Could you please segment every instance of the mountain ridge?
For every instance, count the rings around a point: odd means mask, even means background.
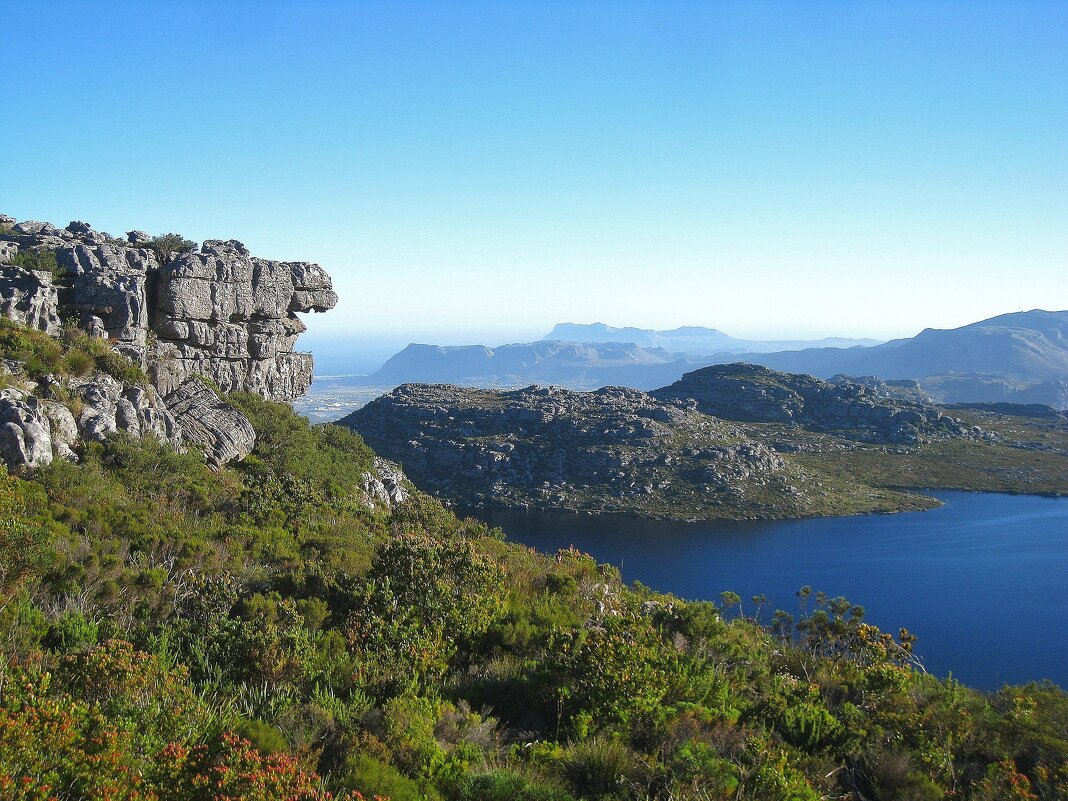
[[[634,328],[617,329],[603,324],[557,324],[552,333],[597,336],[608,338],[630,333],[642,334],[647,343],[612,341],[573,342],[550,339],[492,347],[482,345],[454,346],[410,345],[389,359],[376,373],[344,380],[354,386],[392,387],[405,383],[447,383],[465,386],[494,386],[518,388],[532,383],[559,385],[582,391],[615,385],[651,390],[672,383],[688,372],[705,366],[742,361],[788,372],[828,379],[838,376],[870,376],[886,381],[913,381],[937,403],[1037,403],[1068,410],[1068,311],[1033,310],[999,315],[952,329],[924,328],[918,335],[868,346],[806,348],[797,350],[761,351],[722,350],[708,355],[680,352],[644,335],[658,333]],[[737,342],[716,329],[699,329]],[[667,333],[694,331],[695,327],[683,327]]]

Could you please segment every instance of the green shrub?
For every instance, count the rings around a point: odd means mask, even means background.
[[[54,278],[59,278],[64,274],[64,270],[58,264],[55,251],[45,248],[30,249],[20,250],[12,260],[13,264],[28,270],[49,272]]]
[[[578,796],[594,798],[614,795],[641,778],[642,759],[622,741],[608,737],[600,736],[579,743],[572,747],[564,762],[565,774]]]
[[[541,784],[534,784],[516,774],[504,771],[496,771],[491,773],[465,777],[458,784],[454,792],[454,801],[575,801],[573,796],[561,789]]]
[[[154,237],[147,243],[147,248],[154,253],[159,264],[163,265],[171,260],[171,254],[193,252],[197,247],[197,243],[186,239],[179,234],[170,233]]]
[[[115,378],[124,384],[144,386],[148,385],[148,377],[144,370],[137,364],[121,354],[110,350],[96,357],[96,367]]]
[[[406,776],[391,765],[365,754],[357,752],[352,754],[346,759],[343,778],[341,784],[345,789],[358,792],[368,799],[380,795],[393,801],[440,801],[440,795],[432,788],[425,788],[418,782]]]
[[[277,727],[258,719],[241,718],[234,727],[234,732],[249,741],[262,755],[283,752],[289,747],[285,737]]]
[[[99,623],[88,619],[79,610],[62,614],[50,628],[44,640],[45,645],[59,652],[67,652],[77,649],[96,645],[99,637]]]
[[[63,357],[63,364],[64,372],[74,376],[83,377],[89,374],[96,365],[96,360],[83,350],[77,349],[72,349]]]

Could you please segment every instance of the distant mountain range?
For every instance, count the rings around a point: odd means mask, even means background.
[[[661,348],[676,354],[695,356],[744,352],[770,352],[796,350],[804,348],[843,348],[878,345],[881,340],[841,338],[834,337],[815,340],[748,340],[735,338],[716,329],[691,326],[668,330],[650,330],[631,327],[617,328],[600,323],[586,324],[558,323],[542,341],[582,342],[587,343],[631,343],[650,348]]]
[[[381,369],[366,378],[367,383],[383,386],[411,383],[445,383],[464,386],[516,387],[537,383],[588,389],[611,385],[621,385],[650,388],[672,381],[694,366],[692,362],[658,347],[644,347],[633,343],[605,342],[586,343],[559,341],[541,341],[530,343],[504,345],[493,348],[480,345],[462,346],[446,346],[411,344],[389,359]]]
[[[953,329],[926,329],[915,337],[890,341],[877,346],[844,349],[820,348],[791,352],[738,354],[737,358],[780,370],[805,373],[819,377],[829,377],[836,374],[873,375],[888,379],[909,378],[918,380],[925,391],[940,402],[1003,402],[1043,403],[1060,409],[1068,408],[1068,311],[1033,310],[1003,315]]]
[[[375,373],[351,381],[359,385],[394,386],[405,383],[448,383],[463,386],[516,387],[538,382],[585,390],[612,385],[649,389],[671,383],[693,369],[713,364],[747,362],[785,371],[829,378],[836,375],[875,376],[884,379],[914,379],[935,401],[947,403],[998,402],[1041,403],[1060,409],[1068,409],[1068,311],[1032,311],[1003,315],[954,329],[926,329],[916,336],[872,345],[873,340],[757,341],[737,339],[713,328],[688,327],[667,331],[612,327],[602,324],[559,323],[542,341],[507,345],[494,348],[479,345],[463,346],[409,345]]]

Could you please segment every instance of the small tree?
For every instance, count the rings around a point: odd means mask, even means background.
[[[742,599],[737,593],[730,591],[725,591],[720,593],[720,597],[725,611],[737,605],[739,617],[742,613]]]
[[[152,250],[156,256],[157,261],[162,265],[168,263],[174,253],[182,254],[194,251],[198,247],[195,242],[185,239],[181,234],[169,233],[154,237],[147,243],[148,249]]]

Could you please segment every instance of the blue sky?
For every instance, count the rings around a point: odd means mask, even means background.
[[[1068,2],[495,3],[24,3],[3,1],[4,124],[0,126],[0,210],[21,219],[86,220],[103,230],[178,231],[193,239],[238,237],[263,257],[318,261],[330,271],[343,301],[335,312],[310,319],[311,339],[382,331],[399,340],[497,342],[534,338],[561,320],[655,327],[709,325],[739,336],[912,335],[924,326],[949,327],[1020,308],[1068,308]]]

